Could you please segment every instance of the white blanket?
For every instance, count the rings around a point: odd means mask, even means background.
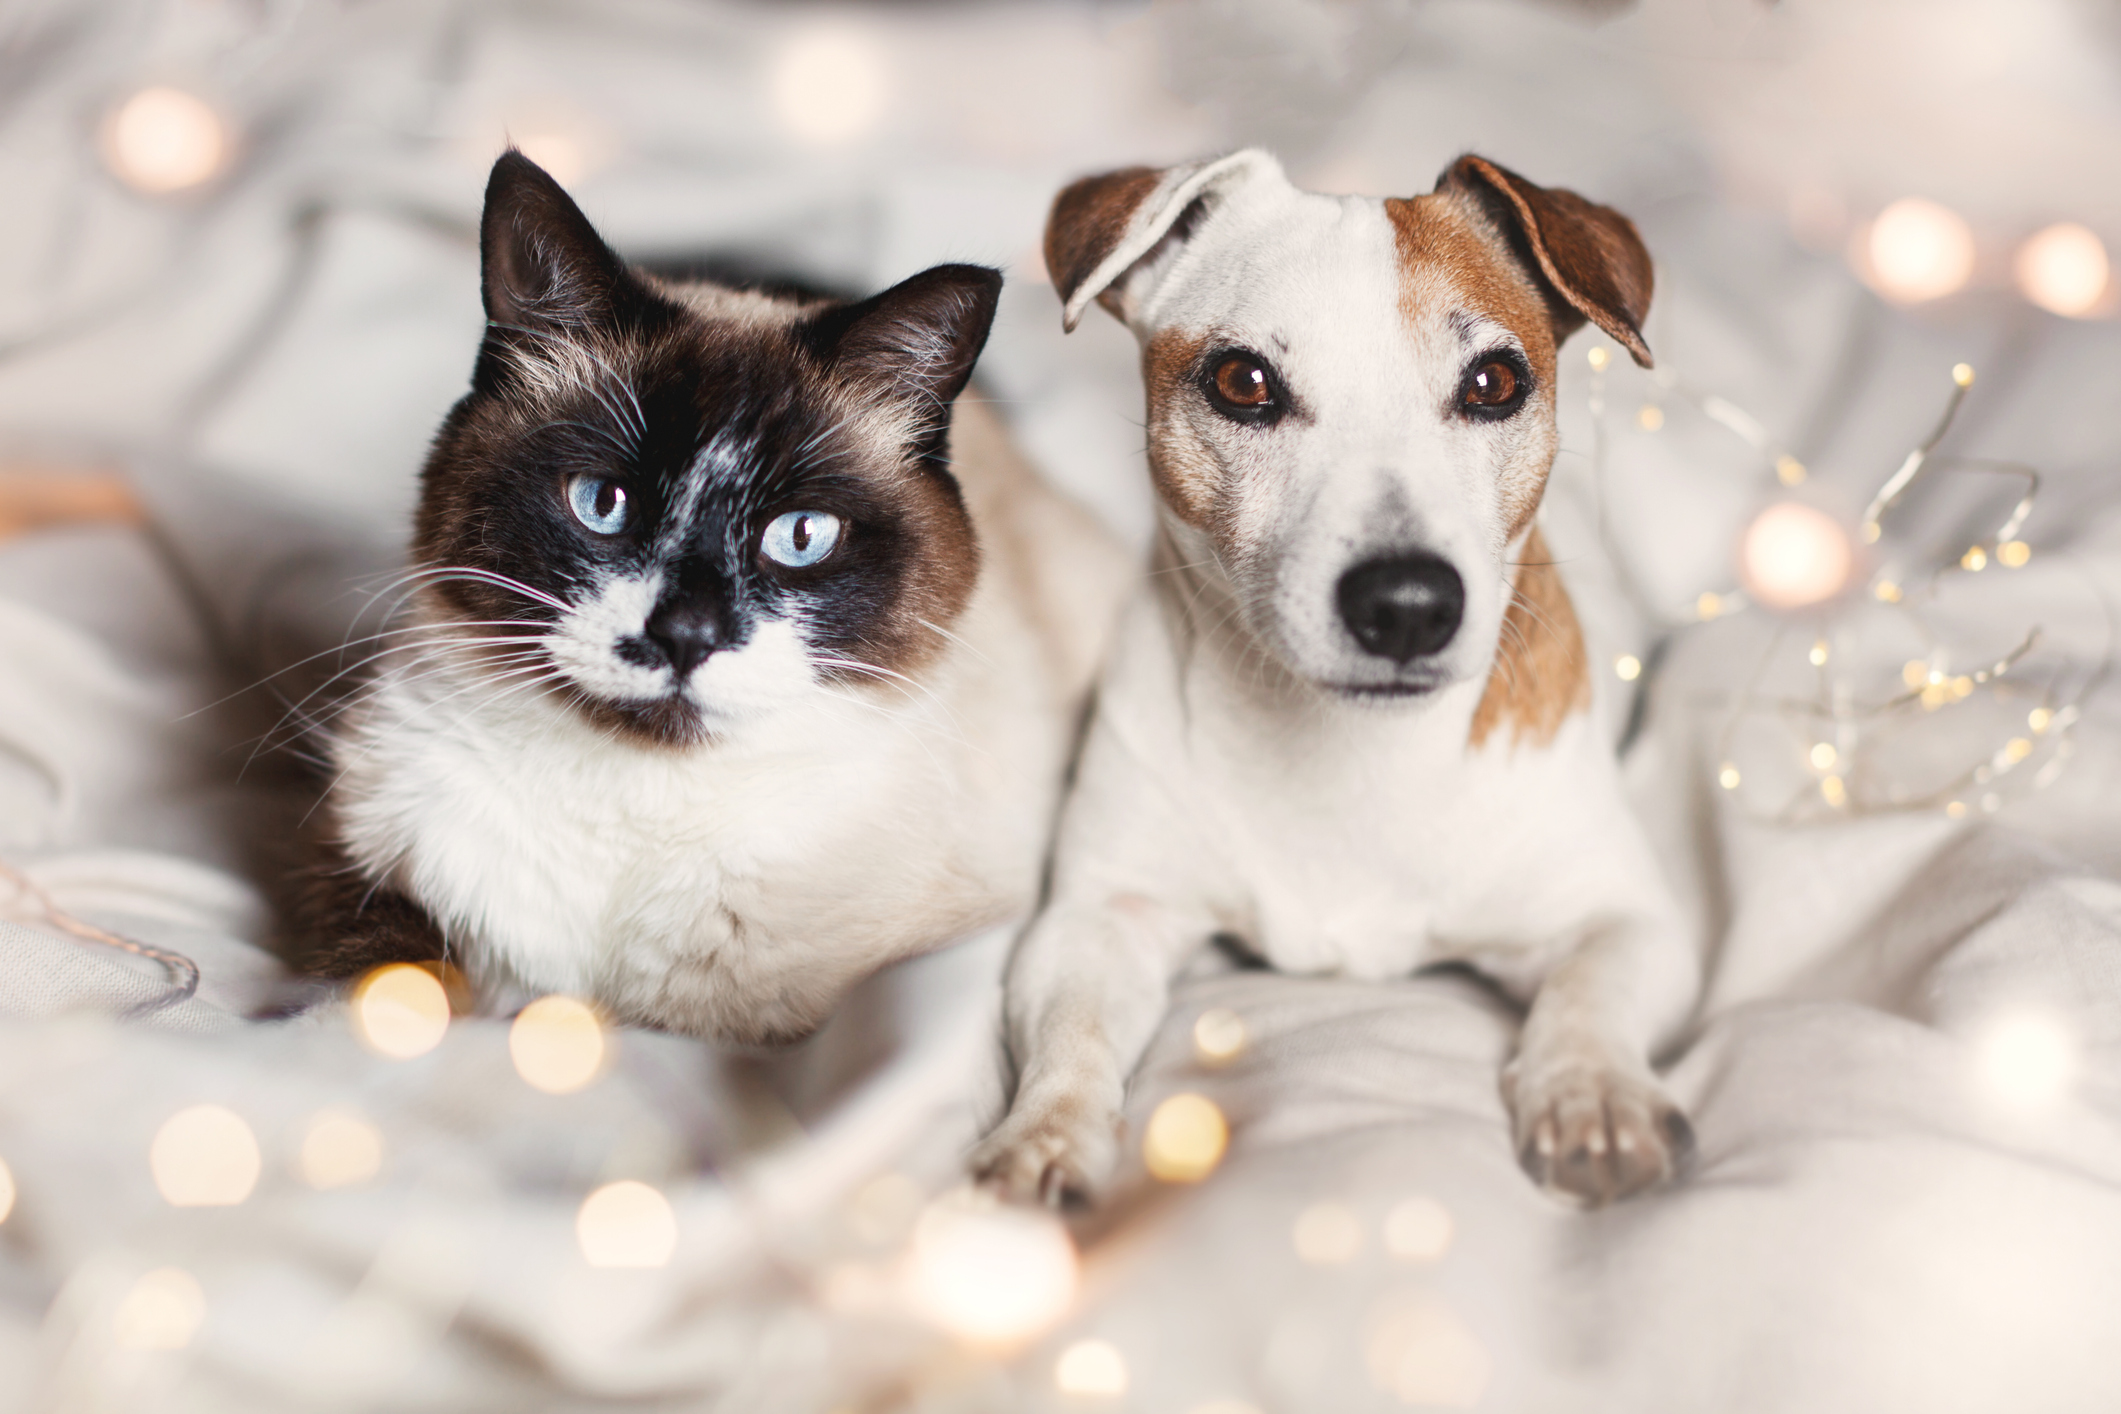
[[[1289,6],[1289,34],[1225,53],[1182,49],[1187,20],[1231,7],[917,9],[865,32],[895,67],[897,108],[860,162],[807,151],[761,116],[788,20],[776,10],[663,4],[432,7],[405,2],[338,10],[236,7],[25,11],[17,35],[42,60],[5,115],[0,172],[25,197],[0,309],[18,340],[0,365],[0,426],[18,447],[123,457],[170,548],[128,530],[54,532],[0,545],[0,856],[89,923],[197,961],[198,994],[169,1003],[166,968],[66,933],[1,879],[0,1148],[14,1199],[0,1226],[0,1410],[1048,1409],[1337,1410],[1471,1404],[1498,1410],[2113,1410],[2121,1395],[2121,905],[2116,702],[2105,683],[2121,544],[2102,517],[2121,428],[2097,396],[2121,363],[2110,325],[2062,325],[1985,293],[1920,318],[1886,313],[1839,269],[1702,193],[1723,113],[1673,54],[1711,41],[1660,7],[1598,31],[1543,9]],[[629,1031],[608,1074],[577,1096],[539,1094],[515,1075],[503,1019],[458,1019],[435,1051],[401,1062],[364,1050],[337,1004],[274,1022],[243,1019],[286,1002],[251,861],[306,806],[270,768],[238,771],[271,710],[217,701],[355,620],[358,578],[392,563],[423,440],[466,376],[479,325],[470,230],[491,129],[553,114],[602,157],[577,186],[592,215],[630,251],[734,250],[867,287],[949,257],[1017,266],[982,377],[1055,475],[1133,533],[1146,526],[1132,350],[1108,320],[1062,342],[1053,299],[1026,269],[1046,198],[1070,174],[1265,135],[1305,144],[1298,169],[1415,189],[1463,144],[1636,213],[1661,265],[1649,341],[1689,383],[1738,402],[1813,467],[1812,489],[1850,515],[1932,422],[1960,358],[1982,374],[1950,450],[2034,461],[2045,473],[2025,569],[1954,575],[1921,614],[1957,674],[2043,635],[2012,677],[2077,708],[2072,756],[2044,791],[2005,780],[1997,807],[1775,818],[1772,781],[1808,740],[1767,709],[1726,739],[1733,706],[1809,691],[1811,625],[1750,613],[1678,633],[1628,770],[1711,961],[1703,1014],[1668,1062],[1701,1139],[1693,1171],[1671,1191],[1588,1215],[1536,1194],[1514,1166],[1495,1083],[1515,1019],[1475,982],[1447,975],[1365,986],[1201,966],[1133,1085],[1131,1120],[1182,1089],[1213,1097],[1234,1127],[1229,1156],[1194,1188],[1131,1178],[1107,1210],[1076,1220],[1084,1286],[1054,1326],[1012,1349],[964,1346],[923,1316],[902,1284],[907,1228],[992,1106],[992,987],[1007,937],[979,938],[878,979],[812,1044],[765,1059]],[[1613,372],[1604,484],[1593,483],[1581,344],[1563,371],[1565,449],[1547,510],[1619,734],[1627,705],[1603,666],[1655,637],[1615,562],[1675,621],[1702,589],[1728,589],[1735,535],[1774,484],[1745,443],[1630,369]],[[215,75],[252,136],[242,167],[212,199],[153,206],[88,173],[81,113],[175,58]],[[171,1207],[154,1184],[149,1145],[173,1113],[203,1103],[233,1110],[257,1139],[261,1176],[237,1207]],[[666,1266],[591,1268],[575,1235],[583,1195],[626,1178],[668,1195],[678,1236]],[[2031,702],[1983,694],[1920,719],[1881,771],[1920,784],[2004,750]],[[298,1176],[305,1135],[322,1111],[358,1113],[383,1140],[375,1178],[322,1191]],[[1902,613],[1871,605],[1828,629],[1836,672],[1891,688],[1914,647]],[[1911,506],[1892,543],[1949,559],[1997,519],[1961,473]],[[1126,1395],[1060,1394],[1054,1362],[1085,1338],[1113,1347]],[[1249,1044],[1220,1067],[1195,1055],[1192,1022],[1211,1006],[1238,1013]],[[1265,73],[1339,124],[1237,101]]]

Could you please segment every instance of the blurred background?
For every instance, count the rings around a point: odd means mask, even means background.
[[[192,1375],[168,1408],[537,1408],[559,1386],[629,1407],[880,1408],[1073,1408],[1135,1388],[1180,1411],[1469,1405],[1517,1408],[2113,1408],[2121,1383],[2109,1355],[2121,1141],[2074,1109],[2058,1127],[1966,1102],[1966,1057],[2022,976],[2045,978],[2030,1115],[2078,1081],[2116,1107],[2118,899],[2071,873],[1968,956],[1963,1004],[1939,960],[2066,865],[2121,866],[2121,708],[2108,692],[2121,573],[2121,294],[2121,0],[970,0],[842,5],[728,0],[0,0],[0,844],[66,901],[202,959],[219,1049],[151,1033],[0,1027],[0,1121],[24,1199],[1,1172],[0,1369],[57,1370],[53,1409],[153,1407],[102,1396],[110,1310],[174,1269]],[[675,1039],[627,1034],[625,1075],[564,1112],[510,1080],[500,1023],[463,1018],[431,1069],[384,1073],[337,1028],[236,1027],[268,928],[252,838],[301,812],[301,790],[237,770],[278,709],[234,720],[203,709],[346,632],[401,551],[427,438],[466,385],[482,326],[474,236],[487,166],[510,141],[551,170],[622,252],[872,291],[941,260],[988,261],[1010,277],[979,379],[1042,467],[1138,544],[1151,530],[1133,340],[1100,314],[1067,337],[1037,252],[1051,196],[1080,174],[1264,144],[1315,190],[1414,195],[1467,149],[1629,214],[1659,263],[1648,374],[1587,333],[1564,352],[1561,453],[1543,515],[1581,614],[1646,816],[1712,948],[1708,1007],[1675,1082],[1702,1127],[1705,1180],[1592,1222],[1536,1196],[1510,1164],[1494,1084],[1511,1019],[1434,978],[1396,988],[1406,1032],[1384,1030],[1373,991],[1239,977],[1218,1007],[1324,997],[1312,1031],[1206,1080],[1183,1014],[1140,1081],[1137,1109],[1180,1083],[1216,1093],[1239,1137],[1220,1183],[1080,1237],[1089,1256],[1074,1324],[1019,1361],[874,1337],[907,1303],[884,1268],[924,1199],[954,1180],[963,1133],[934,1120],[979,1045],[998,947],[897,980],[895,1041],[958,1036],[913,1083],[871,1086],[866,1150],[827,1114],[876,1053],[855,1050],[765,1138],[744,1134],[740,1088]],[[169,1109],[236,1095],[275,1155],[330,1096],[357,1097],[393,1158],[374,1191],[269,1172],[255,1204],[210,1230],[162,1209],[137,1160]],[[578,1269],[580,1194],[612,1179],[663,1184],[676,1211],[660,1256],[660,1286]],[[1471,1326],[1365,1302],[1445,1247],[1414,1184],[1449,1202],[1462,1253],[1435,1278]],[[496,1233],[459,1289],[403,1256],[398,1204],[444,1234]],[[1957,419],[1903,500],[1873,501],[1951,405]],[[360,1317],[330,1360],[289,1355],[326,1308]],[[1441,1383],[1405,1383],[1399,1347],[1444,1351]],[[963,1305],[991,1315],[986,1258]],[[1784,1395],[1736,1399],[1734,1369]]]

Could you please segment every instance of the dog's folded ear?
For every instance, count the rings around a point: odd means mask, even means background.
[[[1651,367],[1654,360],[1640,330],[1652,297],[1654,275],[1651,259],[1632,222],[1622,214],[1567,190],[1544,188],[1476,155],[1468,154],[1457,159],[1439,178],[1437,189],[1457,188],[1477,199],[1510,240],[1519,257],[1547,289],[1557,343],[1588,320],[1627,349],[1640,366]]]
[[[1072,331],[1093,298],[1124,321],[1139,304],[1169,254],[1183,242],[1209,203],[1239,184],[1262,177],[1280,178],[1280,166],[1268,152],[1249,148],[1225,157],[1163,169],[1136,167],[1081,179],[1064,189],[1054,200],[1045,234],[1044,259],[1063,304],[1064,328]]]

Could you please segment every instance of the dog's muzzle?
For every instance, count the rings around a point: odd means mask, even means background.
[[[1362,650],[1401,665],[1442,650],[1454,638],[1464,615],[1464,584],[1452,565],[1436,555],[1423,552],[1369,560],[1348,570],[1339,581],[1336,598],[1342,620]]]

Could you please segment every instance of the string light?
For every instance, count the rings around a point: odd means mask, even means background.
[[[2018,288],[2030,302],[2050,312],[2067,317],[2084,317],[2096,311],[2107,293],[2110,274],[2108,255],[2098,236],[2084,226],[2073,223],[2059,223],[2045,228],[2020,245],[2013,265]]]
[[[1631,654],[1623,654],[1616,657],[1613,664],[1615,674],[1622,682],[1633,682],[1641,676],[1643,664],[1639,658]]]
[[[155,195],[173,194],[198,187],[221,173],[233,149],[233,139],[226,123],[212,105],[196,95],[174,87],[154,86],[133,93],[111,116],[105,131],[104,157],[112,173],[139,192]]]
[[[2075,721],[2074,705],[2039,704],[2049,731],[1997,741],[1958,776],[1933,789],[1904,791],[1884,773],[1864,770],[1858,755],[1870,744],[1883,742],[1910,711],[1931,714],[1983,694],[2015,692],[2013,672],[2041,638],[2035,627],[2013,651],[1970,672],[1948,673],[1938,660],[1910,660],[1900,672],[1907,691],[1880,701],[1864,701],[1848,671],[1838,668],[1827,635],[1812,636],[1806,654],[1816,686],[1812,700],[1760,699],[1751,690],[1735,699],[1718,747],[1717,785],[1736,793],[1747,778],[1730,751],[1741,721],[1770,714],[1793,726],[1809,722],[1796,743],[1806,781],[1775,814],[1780,820],[1802,819],[1807,807],[1850,815],[1882,810],[1937,810],[1957,820],[1976,807],[1989,814],[2003,807],[2002,780],[2029,763],[2032,789],[2053,783],[2073,750],[2066,728]],[[1880,486],[1858,520],[1854,541],[1832,516],[1795,502],[1779,502],[1754,519],[1739,547],[1745,592],[1705,590],[1695,596],[1691,621],[1705,622],[1743,611],[1755,603],[1784,614],[1825,606],[1857,578],[1856,541],[1882,548],[1886,518],[1941,464],[1933,456],[1977,377],[1969,364],[1951,367],[1951,393],[1935,427]],[[2019,535],[2036,501],[2040,476],[2021,463],[1960,460],[1950,463],[1974,471],[2020,478],[2025,488],[1993,535],[1964,548],[1912,588],[1904,570],[1888,555],[1868,580],[1870,597],[1879,605],[1913,610],[1928,599],[1945,573],[1979,573],[1996,564],[2012,570],[2030,563],[2031,549]],[[1801,480],[1802,463],[1776,447],[1763,425],[1727,400],[1690,387],[1669,366],[1651,372],[1650,379],[1754,447],[1778,484]],[[1587,400],[1594,419],[1593,475],[1603,477],[1608,444],[1602,421],[1608,358],[1593,360]],[[1687,620],[1658,612],[1631,584],[1647,616],[1673,633]],[[1777,631],[1753,680],[1758,681],[1786,637]],[[1614,562],[1625,564],[1624,550],[1611,545]],[[1928,635],[1923,620],[1910,616],[1916,631]]]
[[[1143,1153],[1150,1174],[1169,1183],[1196,1183],[1207,1177],[1219,1165],[1228,1144],[1228,1125],[1220,1109],[1210,1100],[1198,1094],[1182,1093],[1168,1097],[1157,1106],[1144,1130]]]
[[[1125,1394],[1128,1386],[1127,1368],[1121,1353],[1108,1341],[1091,1339],[1074,1342],[1062,1352],[1054,1367],[1054,1385],[1060,1393],[1095,1398],[1116,1398]]]
[[[411,1059],[435,1049],[448,1029],[451,1012],[446,990],[432,972],[403,963],[386,965],[367,974],[357,985],[352,996],[351,1015],[357,1036],[376,1053],[395,1059]]]
[[[1958,214],[1934,201],[1912,197],[1896,201],[1879,213],[1862,244],[1865,272],[1878,292],[1899,303],[1918,303],[1947,296],[1963,288],[1972,274],[1975,257],[1974,240],[1966,223]]]
[[[966,1188],[929,1205],[915,1224],[910,1254],[911,1286],[918,1305],[932,1321],[961,1340],[983,1345],[1008,1345],[1030,1338],[1052,1326],[1072,1305],[1079,1277],[1075,1247],[1060,1223],[1048,1212],[1003,1204],[990,1196]]]
[[[638,1181],[624,1180],[598,1187],[584,1199],[577,1213],[576,1232],[581,1254],[592,1268],[649,1269],[667,1266],[675,1253],[678,1237],[676,1217],[666,1197],[654,1187]]]
[[[602,1073],[607,1053],[605,1030],[594,1008],[576,998],[555,994],[540,998],[524,1008],[510,1025],[509,1040],[510,1057],[520,1077],[535,1089],[555,1095],[571,1094],[588,1086]]]
[[[113,1336],[120,1349],[150,1351],[182,1350],[190,1344],[206,1316],[206,1298],[198,1281],[185,1270],[166,1266],[143,1273],[113,1312]]]
[[[262,1172],[262,1156],[254,1133],[241,1117],[221,1105],[202,1104],[179,1111],[160,1126],[149,1148],[149,1164],[155,1186],[165,1201],[176,1207],[214,1207],[239,1205],[249,1198]]]

